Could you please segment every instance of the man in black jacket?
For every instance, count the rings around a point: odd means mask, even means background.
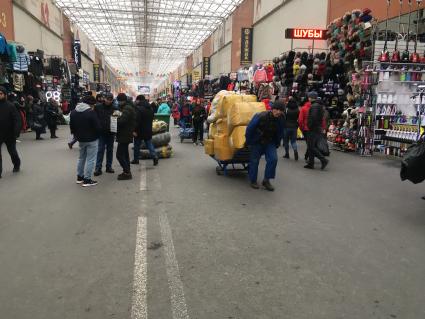
[[[116,153],[116,157],[120,164],[123,169],[123,173],[118,176],[118,180],[128,180],[132,179],[132,176],[130,166],[129,149],[129,145],[133,140],[133,134],[135,130],[136,126],[136,113],[133,107],[129,103],[126,94],[120,93],[117,97],[121,113],[117,120],[117,124],[118,128],[117,133],[117,139],[118,145]]]
[[[143,95],[139,95],[136,99],[135,108],[136,106],[136,123],[137,125],[135,130],[134,145],[134,159],[130,164],[139,164],[140,152],[140,148],[143,140],[148,149],[153,160],[154,166],[158,165],[158,156],[152,143],[152,126],[154,118],[154,111],[149,103]]]
[[[97,159],[96,168],[93,176],[98,176],[102,174],[102,167],[105,151],[106,148],[106,173],[114,173],[114,170],[112,169],[113,155],[114,142],[115,134],[111,132],[110,125],[111,121],[111,117],[114,111],[113,104],[113,93],[106,93],[103,97],[103,103],[98,103],[95,107],[95,111],[99,119],[100,123],[102,129],[99,137],[99,141]]]
[[[77,184],[82,184],[83,187],[88,187],[97,185],[96,181],[92,180],[92,175],[95,168],[97,152],[98,150],[98,140],[101,130],[101,126],[98,118],[93,109],[96,102],[95,98],[92,96],[86,96],[82,98],[82,102],[78,104],[75,110],[70,114],[70,128],[71,132],[75,137],[79,143],[80,149],[77,172]]]
[[[16,149],[16,139],[19,135],[21,126],[20,123],[20,116],[14,105],[7,101],[7,92],[4,87],[0,86],[0,179],[2,174],[2,164],[1,147],[4,142],[11,157],[12,162],[14,166],[13,173],[19,172],[21,163],[19,156]]]
[[[321,170],[325,169],[329,162],[320,151],[317,147],[318,141],[326,128],[325,120],[323,115],[325,114],[323,105],[315,99],[309,111],[308,118],[308,126],[309,130],[308,139],[308,153],[309,157],[308,164],[304,167],[308,169],[314,169],[314,158],[317,157],[321,162]]]
[[[194,145],[198,145],[198,138],[199,136],[199,141],[201,145],[203,145],[203,141],[204,129],[203,125],[207,117],[206,111],[204,106],[198,103],[197,103],[193,109],[192,113],[192,117],[194,129],[193,141]]]
[[[292,148],[294,152],[294,157],[297,162],[298,160],[297,136],[298,128],[298,118],[300,113],[298,104],[296,100],[291,96],[286,106],[285,117],[285,122],[284,143],[285,153],[284,158],[290,159],[289,152],[289,144],[291,143]]]

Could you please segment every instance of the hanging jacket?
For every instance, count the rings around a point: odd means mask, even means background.
[[[263,68],[261,68],[256,71],[254,75],[253,82],[258,83],[266,82],[267,80],[267,73],[265,69]]]
[[[28,72],[29,65],[30,61],[28,54],[25,51],[25,50],[23,46],[18,46],[16,47],[17,53],[17,57],[16,62],[13,63],[13,69],[16,71],[24,72]]]
[[[273,81],[274,73],[275,75],[274,69],[272,65],[268,65],[266,68],[267,78],[267,82],[271,82]]]
[[[8,53],[8,45],[5,37],[1,32],[0,35],[0,55],[7,55]]]
[[[7,44],[7,49],[9,57],[9,61],[13,63],[17,61],[17,53],[16,46],[13,44]]]

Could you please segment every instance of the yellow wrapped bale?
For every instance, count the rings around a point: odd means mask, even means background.
[[[214,148],[215,158],[219,160],[224,161],[232,159],[234,154],[234,150],[229,144],[229,140],[228,136],[220,134],[219,134],[215,136],[214,143]]]
[[[226,118],[230,110],[236,103],[245,102],[257,102],[257,97],[254,95],[229,95],[223,97],[221,102],[222,103],[218,105],[217,111],[218,115],[218,118]]]
[[[255,95],[242,95],[243,97],[243,102],[257,102],[257,96]]]
[[[229,131],[232,132],[235,127],[240,126],[247,126],[255,114],[261,112],[266,111],[266,105],[262,102],[242,102],[240,103],[236,103],[230,110],[228,114],[228,121]]]
[[[235,127],[229,139],[230,146],[235,149],[238,150],[244,148],[246,140],[245,135],[247,126],[237,126],[239,127]]]
[[[204,146],[205,154],[210,155],[214,155],[214,140],[212,139],[208,139],[204,140]]]
[[[209,129],[209,133],[208,135],[210,139],[214,139],[214,135],[218,134],[217,133],[217,128],[216,123],[212,123],[211,125],[210,123]]]
[[[217,134],[222,135],[229,136],[230,131],[229,133],[227,118],[223,118],[225,119],[219,119],[216,123],[217,130]]]

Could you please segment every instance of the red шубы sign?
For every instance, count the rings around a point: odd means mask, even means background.
[[[288,28],[285,33],[285,37],[288,39],[296,39],[315,40],[326,40],[327,38],[327,30],[320,29],[302,28]]]

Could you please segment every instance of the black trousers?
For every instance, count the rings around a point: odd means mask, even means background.
[[[199,141],[202,142],[203,142],[203,137],[204,133],[203,122],[194,121],[193,123],[194,125],[194,132],[193,141],[194,143],[197,142],[199,135]]]
[[[317,157],[322,163],[325,159],[324,155],[320,152],[316,145],[317,145],[317,142],[320,137],[321,133],[310,131],[308,134],[308,140],[307,138],[308,144],[308,156],[309,160],[308,163],[309,165],[314,166],[314,158]]]
[[[14,167],[19,168],[21,164],[21,162],[19,156],[17,152],[16,145],[16,140],[14,139],[10,139],[6,140],[0,140],[0,177],[2,173],[2,159],[1,148],[3,143],[5,143],[9,154],[10,154],[11,159],[14,166]]]
[[[123,169],[124,173],[129,173],[131,172],[130,167],[129,145],[129,143],[118,143],[118,145],[116,153],[116,157],[120,165]]]
[[[57,125],[55,124],[50,124],[49,126],[48,124],[49,131],[50,129],[51,137],[57,136],[56,135]]]
[[[309,151],[308,147],[309,147],[308,137],[309,131],[303,131],[302,134],[303,132],[304,139],[306,143],[307,147],[305,154],[305,159],[308,160],[309,156]]]

